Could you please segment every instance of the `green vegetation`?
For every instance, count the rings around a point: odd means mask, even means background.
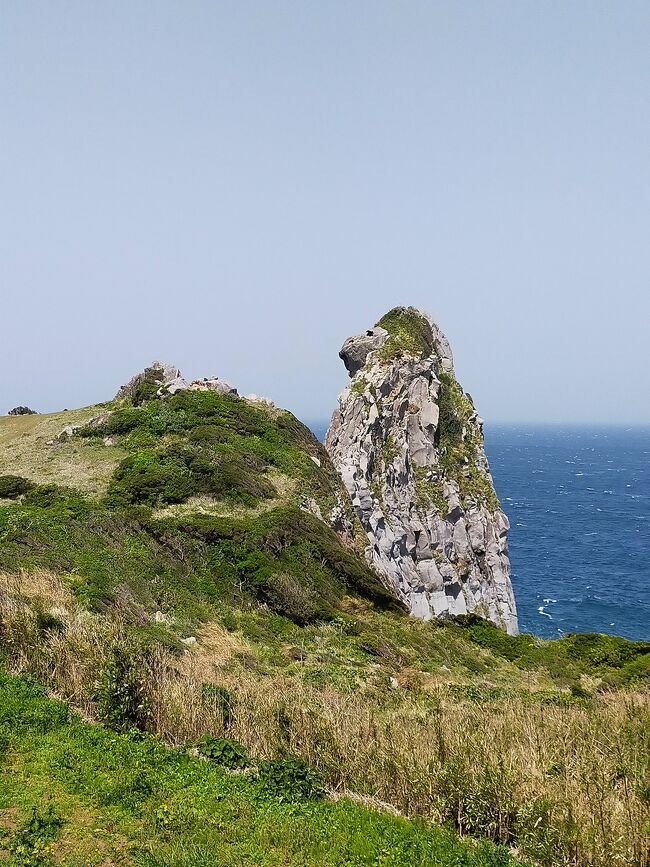
[[[257,600],[300,623],[333,616],[346,592],[357,593],[388,609],[400,607],[363,561],[343,545],[334,532],[313,516],[294,506],[279,507],[258,516],[231,519],[205,514],[157,518],[148,509],[121,509],[55,488],[36,487],[19,503],[0,508],[0,569],[44,569],[70,575],[73,589],[78,598],[99,611],[126,593],[137,611],[163,609],[188,622],[208,616],[209,606],[222,602],[242,605]]]
[[[231,395],[222,395],[211,391],[197,392],[184,391],[160,400],[152,400],[137,406],[124,406],[111,413],[102,424],[90,424],[79,431],[79,436],[94,440],[116,436],[121,446],[129,453],[114,472],[108,491],[109,501],[114,505],[137,503],[152,505],[186,502],[192,496],[205,494],[215,499],[251,506],[261,499],[270,499],[277,493],[267,475],[270,468],[298,478],[306,494],[331,496],[339,485],[338,480],[316,465],[309,457],[322,455],[322,448],[309,431],[288,413],[274,413]]]
[[[448,510],[447,502],[444,496],[443,485],[443,480],[440,478],[430,478],[431,474],[431,470],[423,467],[413,467],[415,488],[418,503],[425,507],[434,506],[441,515],[445,516]]]
[[[486,506],[491,512],[499,508],[499,502],[490,479],[483,469],[477,465],[477,450],[482,446],[482,437],[478,425],[470,419],[474,413],[474,407],[470,397],[464,392],[452,373],[440,372],[439,408],[440,412],[436,444],[438,448],[440,463],[449,478],[453,479],[459,484],[461,498],[465,506],[473,503]]]
[[[596,677],[605,685],[615,687],[645,679],[650,680],[650,642],[631,641],[615,636],[596,634],[569,634],[553,641],[544,641],[527,634],[508,636],[489,622],[470,616],[459,620],[468,624],[466,628],[471,641],[525,670],[544,668],[553,676],[567,683],[573,682],[574,694],[580,690],[579,682],[581,675]]]
[[[584,634],[551,641],[508,635],[476,617],[426,623],[409,618],[355,551],[312,512],[327,514],[341,493],[341,483],[318,442],[291,414],[210,392],[184,392],[161,399],[143,397],[70,416],[86,423],[77,434],[51,446],[54,420],[45,416],[18,435],[13,419],[0,421],[0,453],[19,455],[4,491],[22,491],[0,501],[0,662],[7,670],[29,675],[101,726],[84,723],[60,701],[51,701],[31,678],[0,677],[0,862],[34,865],[225,865],[503,865],[514,863],[503,846],[538,867],[648,866],[649,644]],[[471,402],[451,376],[442,374],[440,457],[466,500],[482,501],[487,476],[475,465],[476,433]],[[418,494],[435,503],[442,482],[423,473],[417,477]],[[382,455],[389,463],[397,446],[389,438]],[[42,469],[49,462],[59,469],[54,477]]]
[[[199,741],[197,749],[200,755],[216,763],[231,770],[242,769],[249,767],[251,763],[244,747],[237,741],[226,738],[216,738],[209,736],[205,736]]]
[[[33,483],[23,477],[10,475],[0,476],[0,499],[16,499],[27,492],[33,487]]]
[[[14,865],[53,865],[60,862],[73,867],[116,863],[144,867],[207,867],[216,863],[238,867],[243,864],[335,867],[389,865],[396,867],[506,867],[513,862],[502,848],[459,841],[449,832],[421,822],[408,821],[346,800],[324,801],[317,776],[300,761],[261,762],[258,774],[242,776],[212,762],[191,758],[184,749],[168,750],[153,735],[117,735],[70,716],[65,705],[46,698],[42,689],[30,680],[0,675],[0,730],[6,746],[0,762],[0,825],[5,829],[0,848]]]
[[[411,307],[396,307],[383,316],[376,325],[388,331],[389,336],[378,354],[380,359],[385,362],[402,355],[413,355],[417,357],[425,357],[431,354],[433,350],[433,336],[429,322],[419,311]]]
[[[234,396],[207,392],[182,392],[161,400],[151,400],[139,406],[124,406],[81,429],[77,435],[86,442],[112,436],[127,455],[115,469],[105,496],[95,499],[53,484],[32,486],[20,501],[0,509],[0,569],[45,569],[74,576],[72,584],[76,596],[98,611],[125,593],[131,602],[127,620],[140,618],[138,611],[156,609],[170,611],[187,624],[208,616],[210,607],[221,601],[240,605],[258,601],[301,624],[333,616],[346,592],[358,593],[387,608],[399,607],[365,563],[343,545],[334,532],[298,505],[303,497],[313,497],[325,513],[333,506],[342,486],[314,435],[289,414],[254,406]],[[153,508],[186,501],[200,494],[209,496],[208,511],[158,515]],[[245,506],[242,516],[224,518],[210,512],[211,503],[222,500],[232,507]],[[271,471],[292,480],[287,497],[281,497],[268,476]],[[269,503],[265,511],[249,510],[261,500]],[[24,483],[12,481],[7,490],[25,489]]]
[[[133,728],[145,730],[149,715],[149,707],[146,688],[146,676],[139,654],[134,649],[123,644],[112,647],[110,657],[101,673],[96,693],[98,716],[107,726],[117,731],[128,731]]]

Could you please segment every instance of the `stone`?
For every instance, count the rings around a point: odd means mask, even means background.
[[[157,386],[163,388],[182,379],[180,371],[176,366],[158,361],[154,361],[141,372],[132,377],[126,384],[120,387],[115,397],[116,400],[133,400],[137,392],[139,386],[147,382]]]
[[[351,337],[346,340],[339,353],[340,358],[343,360],[350,376],[354,376],[365,364],[367,357],[369,353],[378,349],[384,344],[388,336],[388,332],[382,328],[377,326],[367,331],[364,335]]]
[[[140,386],[146,383],[157,387],[155,394],[160,397],[175,394],[180,391],[212,391],[222,394],[227,394],[238,396],[237,390],[228,383],[215,376],[189,381],[182,376],[180,369],[173,365],[158,361],[154,361],[146,368],[135,376],[119,389],[115,397],[116,400],[132,400],[137,396]]]
[[[10,410],[7,414],[10,416],[31,415],[38,414],[37,412],[26,406],[17,406]]]
[[[425,620],[476,612],[511,633],[517,633],[516,606],[511,584],[507,542],[508,520],[499,507],[483,445],[482,420],[456,380],[451,349],[441,329],[425,314],[412,308],[396,308],[364,334],[346,339],[340,353],[351,380],[341,395],[325,439],[326,448],[345,485],[353,508],[367,536],[366,558],[397,598],[406,603],[413,615]]]

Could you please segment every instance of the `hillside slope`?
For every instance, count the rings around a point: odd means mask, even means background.
[[[70,723],[64,714],[45,741],[37,728],[53,707],[31,690],[5,678],[0,689],[9,717],[24,701],[25,726],[0,736],[5,774],[0,820],[11,848],[33,805],[43,821],[48,790],[67,824],[52,837],[52,858],[85,864],[88,828],[109,828],[105,864],[208,864],[207,847],[223,846],[223,864],[475,864],[473,852],[423,825],[399,824],[381,813],[387,807],[508,847],[520,858],[541,865],[647,865],[648,757],[650,753],[647,684],[650,645],[604,636],[570,636],[548,643],[526,635],[513,637],[477,617],[425,622],[410,617],[361,556],[367,540],[323,447],[291,414],[204,383],[167,388],[154,365],[116,400],[85,409],[44,416],[0,417],[0,652],[7,671],[32,675],[75,709],[123,735]],[[335,797],[346,794],[371,806],[363,811],[348,801],[286,806],[281,794],[259,802],[255,785],[186,759],[197,744],[214,759],[243,748],[255,768],[260,760],[305,761]],[[140,747],[137,732],[154,733],[178,751]],[[265,815],[277,822],[276,848],[261,854],[259,842],[270,827]],[[124,764],[124,780],[111,776],[112,752]],[[162,850],[139,852],[136,840],[151,845],[160,833]],[[147,792],[137,789],[138,768],[149,781]],[[322,837],[330,821],[343,837]],[[88,780],[108,775],[93,795]],[[83,769],[74,778],[65,760]]]

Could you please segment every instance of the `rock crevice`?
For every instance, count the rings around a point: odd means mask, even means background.
[[[481,418],[455,378],[452,353],[444,334],[426,315],[412,308],[395,308],[363,335],[346,340],[340,353],[352,380],[340,396],[324,445],[343,480],[368,540],[365,556],[412,613],[422,619],[474,613],[492,621],[512,634],[517,632],[516,606],[511,584],[507,542],[508,520],[499,507],[484,449]]]

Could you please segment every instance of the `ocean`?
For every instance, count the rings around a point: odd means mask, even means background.
[[[518,608],[520,631],[552,638],[567,632],[601,632],[650,641],[650,428],[485,426],[486,449],[497,492],[511,524],[509,542],[513,585]],[[311,425],[322,440],[327,424]]]

